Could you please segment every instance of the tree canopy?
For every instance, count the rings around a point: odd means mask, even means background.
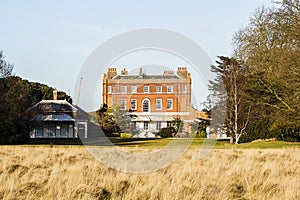
[[[22,143],[26,142],[29,136],[29,121],[32,117],[29,109],[38,102],[44,99],[52,99],[52,94],[54,89],[46,85],[38,83],[28,81],[16,76],[9,76],[4,78],[0,78],[0,144]],[[72,98],[63,92],[58,92],[58,99],[65,99],[72,103]]]
[[[300,140],[300,134],[299,130],[300,118],[300,44],[300,4],[299,0],[283,0],[274,3],[274,7],[259,7],[250,17],[249,24],[237,31],[233,39],[235,48],[233,58],[229,58],[220,56],[216,66],[212,66],[212,72],[218,74],[217,79],[210,82],[210,88],[215,99],[220,104],[226,101],[226,114],[225,127],[227,128],[228,134],[237,139],[243,134],[249,138],[251,134],[256,136],[250,139],[258,139],[261,134],[253,133],[265,130],[264,133],[268,133],[270,137],[290,138],[291,133],[295,140]],[[222,94],[220,85],[221,81],[224,86]]]

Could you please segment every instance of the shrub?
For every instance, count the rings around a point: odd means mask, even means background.
[[[245,134],[240,137],[239,142],[242,143],[250,142],[255,140],[260,139],[277,138],[277,136],[276,134],[271,128],[274,122],[269,121],[271,120],[265,119],[259,119],[261,120],[254,121],[250,123],[249,124],[245,130]]]
[[[132,134],[128,133],[120,133],[120,138],[131,138],[132,136]]]
[[[162,128],[159,133],[159,134],[162,138],[173,137],[173,134],[177,132],[176,131],[175,128],[171,127],[165,127],[167,128]]]
[[[198,132],[198,137],[201,138],[206,138],[207,136],[207,135],[206,131],[202,130]]]
[[[242,143],[250,142],[259,139],[263,139],[276,138],[279,140],[281,140],[289,142],[296,142],[300,141],[300,126],[295,126],[283,125],[279,126],[276,122],[266,119],[260,119],[249,124],[245,131],[245,134],[240,137],[239,142]]]
[[[278,131],[278,137],[276,137],[280,140],[286,141],[289,142],[300,142],[300,126],[290,126],[292,127],[288,126],[288,128],[287,126],[280,128]]]
[[[188,135],[192,138],[206,138],[207,137],[207,133],[203,130],[198,130],[193,133],[192,133]]]

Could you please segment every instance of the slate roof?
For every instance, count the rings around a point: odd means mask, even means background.
[[[42,100],[31,108],[31,111],[38,112],[76,112],[77,110],[75,107],[65,100]]]
[[[36,115],[33,119],[32,117],[31,121],[61,121],[59,122],[64,121],[66,122],[71,121],[75,121],[70,115],[66,114],[38,114],[40,115]]]

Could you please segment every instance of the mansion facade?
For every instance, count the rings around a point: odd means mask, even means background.
[[[157,132],[162,128],[171,126],[171,122],[176,118],[180,118],[185,123],[184,130],[186,132],[190,132],[187,124],[191,122],[199,116],[199,112],[192,107],[191,100],[191,85],[192,83],[191,76],[186,67],[178,67],[177,71],[167,70],[162,74],[154,75],[146,75],[141,67],[138,74],[129,74],[126,69],[122,70],[119,75],[116,68],[108,68],[108,72],[103,74],[102,91],[102,102],[107,105],[108,109],[114,106],[119,106],[123,110],[127,111],[128,115],[133,116],[130,121],[133,123],[133,127],[141,131],[148,132]]]

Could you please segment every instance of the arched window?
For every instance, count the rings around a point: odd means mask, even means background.
[[[143,106],[142,111],[145,112],[150,112],[150,101],[148,99],[144,99],[142,103]]]

